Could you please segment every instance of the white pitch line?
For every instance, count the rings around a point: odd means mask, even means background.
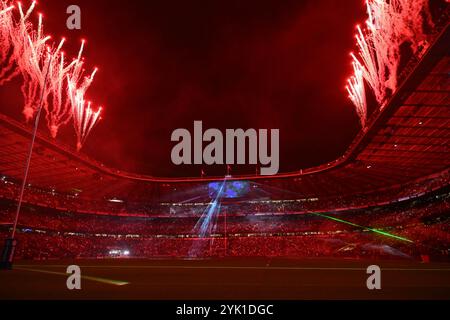
[[[103,278],[98,277],[86,276],[81,275],[81,278],[84,279],[102,283],[104,283],[112,285],[121,286],[129,284],[129,282],[115,280]],[[21,267],[17,268],[14,268],[17,270],[33,272],[49,274],[57,275],[62,276],[67,276],[71,274],[69,274],[61,272],[57,272],[44,270],[37,269],[25,267]]]
[[[247,270],[302,270],[339,271],[357,271],[366,270],[366,268],[347,267],[270,267],[272,266],[263,267],[241,266],[243,267],[233,266],[141,266],[137,265],[133,266],[103,265],[80,265],[81,268],[97,268],[101,269],[110,268],[137,269],[214,269]],[[382,270],[391,271],[439,271],[450,272],[450,268],[385,268],[381,267]],[[61,267],[66,267],[66,265],[39,265],[39,267],[48,267],[52,268]],[[19,267],[30,267],[30,265],[16,265]]]

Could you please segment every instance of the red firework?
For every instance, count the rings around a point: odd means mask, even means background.
[[[77,151],[81,148],[91,130],[100,119],[101,107],[97,111],[93,111],[90,103],[85,103],[85,95],[92,82],[97,69],[94,70],[90,76],[84,76],[84,61],[82,57],[85,42],[83,40],[77,57],[69,64],[62,49],[65,39],[61,40],[58,45],[49,43],[51,38],[43,33],[43,17],[39,13],[37,29],[30,21],[30,17],[36,5],[34,0],[25,13],[22,7],[22,3],[18,2],[16,7],[5,0],[0,0],[0,56],[3,67],[0,71],[0,86],[16,76],[21,75],[23,80],[21,89],[24,97],[23,113],[27,121],[33,118],[38,108],[39,95],[43,96],[43,107],[46,112],[47,125],[52,137],[56,137],[60,126],[64,125],[73,120],[77,138]]]

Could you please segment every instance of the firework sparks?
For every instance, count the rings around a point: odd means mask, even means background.
[[[95,125],[100,119],[100,115],[103,107],[99,107],[95,113],[91,107],[91,102],[86,102],[84,98],[84,93],[82,89],[75,90],[70,84],[69,89],[73,101],[72,105],[72,109],[74,124],[75,131],[77,136],[77,150],[79,151],[83,145],[87,137],[92,129]]]
[[[100,106],[95,113],[91,107],[91,102],[86,102],[85,98],[86,92],[92,83],[98,70],[97,68],[94,69],[90,76],[83,76],[84,72],[82,55],[86,41],[83,40],[76,60],[74,62],[71,71],[67,76],[68,91],[68,95],[71,102],[74,127],[77,137],[77,150],[80,150],[90,132],[97,122],[101,119],[100,116],[102,108]]]
[[[22,75],[23,82],[21,88],[24,99],[23,113],[28,121],[32,119],[38,107],[37,103],[40,94],[43,98],[43,107],[46,112],[47,124],[52,137],[56,137],[60,126],[66,124],[73,118],[77,139],[77,149],[79,150],[85,141],[91,130],[100,119],[101,108],[94,112],[90,102],[86,104],[86,92],[92,83],[97,70],[96,68],[89,76],[84,76],[84,60],[82,56],[85,44],[83,40],[77,57],[69,64],[62,49],[66,39],[61,40],[57,46],[49,44],[50,36],[45,36],[43,30],[43,18],[39,13],[37,28],[30,21],[30,17],[37,4],[34,0],[25,12],[21,3],[17,2],[17,7],[9,5],[9,1],[0,0],[0,86],[18,75]]]
[[[356,107],[357,113],[359,117],[362,127],[364,127],[367,119],[367,106],[363,76],[363,71],[362,67],[358,62],[354,61],[353,64],[354,71],[354,75],[348,80],[348,84],[346,88],[349,94],[349,97]]]
[[[63,124],[67,123],[70,119],[70,101],[65,93],[66,85],[65,75],[70,69],[72,65],[66,66],[65,64],[64,53],[60,51],[64,43],[65,39],[62,39],[59,45],[53,54],[53,58],[49,66],[49,95],[51,95],[51,104],[46,98],[46,103],[43,105],[47,113],[46,119],[48,127],[53,138],[56,137],[59,127]]]
[[[49,69],[49,94],[44,105],[47,114],[46,118],[48,127],[53,138],[55,138],[58,132],[60,126],[68,123],[72,117],[71,108],[71,101],[68,90],[68,82],[67,77],[71,75],[79,61],[74,59],[69,65],[66,61],[65,54],[61,50],[66,39],[63,38],[54,52],[52,52],[52,60]]]
[[[368,17],[364,31],[358,26],[356,40],[359,51],[357,56],[353,55],[354,76],[349,80],[347,89],[359,115],[365,117],[360,121],[365,124],[366,113],[362,112],[362,106],[367,103],[360,100],[365,98],[364,86],[362,84],[361,75],[373,91],[376,99],[381,107],[389,96],[394,93],[398,85],[398,78],[402,44],[408,43],[413,54],[417,55],[428,46],[424,25],[432,26],[433,24],[429,11],[428,0],[366,0]]]
[[[45,106],[47,113],[47,120],[48,126],[53,137],[56,137],[58,130],[61,125],[67,124],[74,115],[74,110],[78,110],[82,106],[85,106],[79,102],[84,101],[86,92],[92,83],[97,70],[96,68],[89,77],[83,77],[84,71],[83,66],[84,62],[82,57],[85,41],[83,40],[77,57],[70,64],[66,64],[64,53],[60,51],[65,40],[63,39],[53,54],[54,58],[50,68],[50,90],[52,104],[46,104]],[[78,121],[81,119],[73,117],[74,121]],[[91,114],[87,110],[83,114]],[[80,127],[75,124],[75,128]]]
[[[0,1],[0,85],[2,85],[10,80],[15,77],[18,73],[17,68],[16,70],[15,65],[12,61],[12,56],[11,52],[12,50],[12,43],[10,37],[10,33],[11,27],[12,17],[11,17],[14,6],[9,6],[5,1]]]
[[[46,77],[47,68],[51,59],[51,53],[46,41],[50,40],[50,36],[43,36],[42,15],[39,15],[37,31],[33,28],[33,24],[28,20],[35,7],[35,2],[32,3],[25,14],[19,1],[18,6],[20,18],[17,23],[13,23],[10,36],[13,43],[14,59],[18,66],[23,78],[23,83],[21,89],[25,100],[24,105],[23,113],[27,120],[31,120],[37,109],[37,103],[41,91],[44,98],[48,96],[49,85],[47,85],[50,77]]]

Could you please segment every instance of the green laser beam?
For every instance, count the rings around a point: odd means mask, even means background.
[[[379,234],[399,240],[407,242],[414,243],[415,242],[411,240],[404,237],[403,237],[389,233],[388,232],[373,228],[356,224],[349,221],[348,221],[334,217],[323,214],[317,213],[313,213],[313,214],[332,220],[356,227],[365,229],[373,232]]]

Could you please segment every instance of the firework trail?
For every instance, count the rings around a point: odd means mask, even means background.
[[[103,107],[99,107],[95,113],[91,107],[91,102],[86,102],[84,98],[84,93],[82,89],[75,90],[69,83],[69,91],[71,95],[72,103],[72,110],[74,126],[77,138],[77,151],[79,151],[83,145],[86,139],[90,132],[97,122],[101,119],[100,116]]]
[[[77,150],[80,150],[90,132],[95,125],[101,118],[100,116],[102,109],[100,106],[95,113],[91,107],[91,102],[86,103],[85,98],[86,92],[92,83],[98,68],[94,69],[90,76],[83,76],[84,72],[82,55],[85,43],[83,39],[77,58],[74,62],[71,72],[67,75],[68,95],[71,102],[74,127],[77,137]]]
[[[75,101],[71,99],[69,87],[69,82],[76,72],[78,73],[83,63],[80,56],[69,64],[66,63],[65,54],[61,50],[66,39],[63,38],[56,49],[52,54],[53,58],[49,70],[49,94],[44,105],[47,114],[46,118],[48,127],[53,138],[56,137],[60,126],[68,123],[72,117],[72,104]],[[72,87],[77,87],[77,82],[72,83]]]
[[[50,80],[49,87],[49,97],[45,98],[44,108],[46,111],[46,118],[48,127],[53,138],[55,138],[61,125],[66,123],[71,119],[70,108],[70,101],[67,97],[66,92],[67,88],[65,74],[71,70],[72,64],[66,67],[64,56],[64,52],[60,52],[65,40],[66,39],[62,39],[59,45],[53,54],[53,58],[49,66],[48,76]]]
[[[89,76],[84,76],[84,58],[82,57],[85,41],[83,40],[77,57],[69,64],[62,49],[65,39],[61,40],[58,45],[48,44],[50,37],[44,35],[43,30],[42,15],[39,15],[37,28],[29,21],[30,16],[34,10],[36,4],[34,0],[25,12],[20,2],[17,3],[18,15],[13,13],[16,8],[4,0],[0,0],[0,86],[17,75],[22,75],[23,81],[21,88],[24,99],[23,113],[27,121],[32,119],[38,107],[37,103],[39,95],[42,94],[47,123],[52,137],[56,137],[60,126],[65,125],[73,118],[77,139],[77,149],[80,149],[93,127],[100,119],[101,108],[94,112],[90,102],[86,104],[86,92],[92,83],[97,70],[96,68]]]
[[[12,61],[12,43],[10,38],[10,34],[12,18],[12,11],[14,8],[14,6],[8,6],[6,2],[0,0],[0,86],[7,82],[13,78],[19,73]]]
[[[24,106],[23,113],[27,121],[32,119],[38,107],[37,103],[39,96],[42,90],[43,97],[47,98],[49,88],[48,83],[50,78],[46,77],[46,68],[51,60],[51,52],[46,43],[50,40],[50,36],[43,36],[42,15],[39,15],[37,31],[33,29],[33,24],[28,20],[35,7],[35,2],[32,3],[25,14],[19,1],[18,6],[20,17],[17,23],[13,22],[13,26],[10,31],[11,35],[11,40],[13,44],[13,51],[14,59],[18,66],[23,78],[23,83],[21,88],[24,99]]]
[[[53,54],[54,58],[50,70],[50,91],[52,104],[46,104],[45,106],[47,113],[47,122],[52,136],[56,137],[58,130],[60,126],[66,124],[73,118],[78,139],[77,148],[79,150],[90,130],[94,126],[89,123],[95,118],[95,123],[98,119],[97,112],[93,112],[89,105],[84,103],[86,92],[92,83],[97,70],[96,67],[90,76],[84,76],[84,61],[82,56],[85,43],[83,39],[77,58],[70,63],[66,65],[64,53],[60,51],[65,40],[63,39],[57,49]],[[77,123],[80,121],[87,121],[89,124]],[[84,107],[86,110],[79,109]]]
[[[362,66],[356,61],[354,61],[353,64],[354,71],[354,75],[348,80],[348,84],[346,88],[349,94],[349,97],[354,104],[361,123],[361,127],[365,127],[365,122],[367,118],[367,103],[365,93],[363,74]]]
[[[364,86],[360,82],[361,72],[364,79],[372,90],[378,103],[382,107],[387,98],[394,93],[398,85],[399,66],[401,57],[401,44],[408,43],[412,52],[416,56],[428,46],[424,25],[434,26],[429,11],[428,0],[366,0],[368,17],[365,30],[357,26],[356,40],[358,49],[358,55],[352,55],[353,60],[354,74],[348,81],[348,87],[350,98],[355,105],[359,115],[364,117],[360,123],[365,123],[367,112],[361,112],[361,107],[367,104],[361,102],[361,98],[365,98]]]

